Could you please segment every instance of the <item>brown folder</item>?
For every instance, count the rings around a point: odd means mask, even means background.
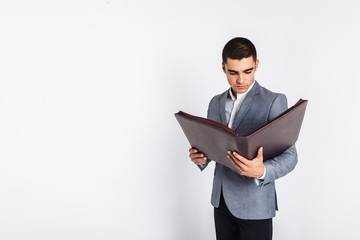
[[[182,128],[192,148],[196,148],[200,152],[204,153],[208,158],[226,166],[237,172],[236,168],[233,164],[227,157],[227,150],[235,151],[246,158],[251,159],[255,158],[259,147],[263,146],[263,156],[265,161],[274,157],[280,154],[291,146],[297,141],[308,101],[300,99],[296,104],[271,121],[253,131],[244,137],[238,136],[236,132],[229,128],[217,122],[207,119],[195,116],[180,111],[174,115]]]

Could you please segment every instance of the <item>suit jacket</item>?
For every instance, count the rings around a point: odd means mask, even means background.
[[[298,159],[295,144],[281,154],[264,162],[266,169],[266,173],[265,178],[259,187],[252,178],[245,177],[218,163],[216,163],[214,174],[211,202],[214,207],[219,207],[220,195],[222,189],[226,204],[232,214],[238,218],[245,219],[266,219],[274,217],[276,210],[278,210],[274,180],[284,176],[295,168]],[[240,108],[235,118],[232,129],[241,136],[245,136],[253,130],[270,121],[286,110],[288,109],[286,95],[272,92],[261,86],[255,81],[253,88],[249,91]],[[225,113],[225,105],[228,95],[228,90],[223,93],[212,98],[209,104],[207,118],[218,122],[227,125],[227,121]],[[209,158],[203,166],[198,165],[202,171],[211,160]],[[264,153],[267,150],[263,149]]]

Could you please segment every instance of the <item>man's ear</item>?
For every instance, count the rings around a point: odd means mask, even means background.
[[[259,62],[259,59],[257,59],[255,63],[255,72],[258,68]]]
[[[225,65],[222,61],[222,68],[224,73],[226,73]]]

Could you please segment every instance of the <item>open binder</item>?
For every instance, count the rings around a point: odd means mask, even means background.
[[[209,159],[213,160],[230,168],[237,172],[236,168],[233,164],[227,157],[227,150],[235,151],[246,158],[251,159],[255,158],[259,147],[263,146],[263,156],[265,161],[274,157],[280,154],[291,146],[297,141],[308,101],[300,99],[296,104],[271,121],[249,133],[246,137],[238,136],[236,132],[220,123],[204,118],[191,115],[181,111],[175,114],[176,118],[184,132],[191,146],[201,152]]]

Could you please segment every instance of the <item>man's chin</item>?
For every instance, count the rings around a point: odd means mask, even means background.
[[[240,93],[240,94],[244,93],[249,89],[247,88],[236,88],[236,93]]]

